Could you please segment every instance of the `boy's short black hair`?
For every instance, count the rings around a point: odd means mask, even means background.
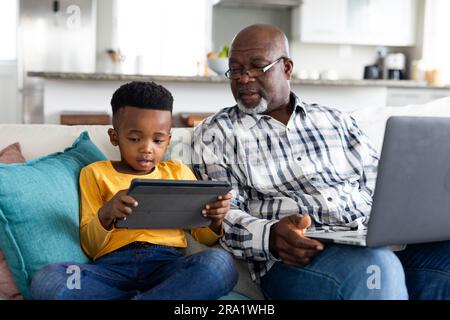
[[[122,107],[129,106],[146,109],[166,110],[172,113],[173,103],[173,96],[166,88],[153,82],[134,81],[123,85],[115,91],[112,97],[111,102],[113,117],[113,124],[114,122],[114,116]]]

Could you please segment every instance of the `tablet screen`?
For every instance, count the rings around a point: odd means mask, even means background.
[[[214,181],[167,180],[138,179],[134,179],[131,184],[128,193],[132,197],[138,202],[138,206],[133,209],[133,213],[125,219],[116,221],[116,227],[120,228],[139,229],[171,229],[176,228],[187,229],[207,226],[212,222],[201,214],[202,210],[207,203],[217,201],[218,196],[226,194],[232,189],[228,182]]]

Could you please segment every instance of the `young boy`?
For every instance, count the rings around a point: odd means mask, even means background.
[[[81,270],[80,289],[68,289],[66,285],[68,264],[51,264],[38,271],[32,280],[31,291],[34,299],[216,299],[228,293],[237,282],[237,274],[231,256],[223,250],[212,249],[186,256],[179,249],[188,246],[182,229],[119,229],[114,227],[115,220],[124,218],[133,213],[133,208],[139,205],[136,200],[126,194],[132,178],[154,179],[195,180],[195,176],[188,167],[177,161],[161,161],[171,139],[171,122],[173,98],[167,89],[152,82],[131,82],[120,87],[112,96],[113,126],[108,132],[112,145],[120,147],[121,161],[100,161],[85,167],[80,174],[81,210],[81,245],[93,262],[79,266]],[[227,194],[219,197],[218,201],[206,205],[202,213],[212,221],[208,227],[191,230],[191,234],[202,243],[212,245],[222,236],[222,221],[229,209],[231,196]]]

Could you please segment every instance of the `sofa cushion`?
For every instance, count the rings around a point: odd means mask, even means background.
[[[7,299],[21,299],[22,297],[16,285],[8,266],[5,258],[3,254],[0,249],[0,297]],[[21,163],[26,162],[21,152],[20,144],[17,142],[8,146],[0,151],[0,163],[8,164],[15,163]]]
[[[79,212],[78,181],[80,169],[94,161],[105,160],[105,156],[91,141],[87,132],[83,132],[70,147],[61,152],[52,154],[20,164],[0,165],[0,245],[19,288],[25,298],[30,298],[28,287],[33,274],[40,268],[49,263],[67,261],[73,261],[84,263],[89,261],[81,249],[79,238]]]
[[[8,146],[2,150],[0,152],[0,163],[7,164],[16,163],[20,163],[25,162],[25,158],[23,156],[21,152],[20,144],[17,142]]]
[[[76,138],[79,137],[82,132],[87,131],[92,141],[102,152],[108,159],[116,160],[120,158],[119,150],[110,143],[107,131],[111,126],[101,125],[88,125],[70,126],[60,125],[38,124],[0,124],[0,149],[16,141],[20,142],[22,153],[26,160],[30,160],[53,153],[58,152],[71,145]]]
[[[355,118],[360,128],[366,133],[373,144],[378,151],[381,152],[386,124],[387,119],[391,116],[419,116],[424,117],[428,116],[441,117],[450,117],[450,97],[445,97],[425,104],[417,105],[410,105],[399,107],[367,107],[358,109],[350,113],[351,116]]]
[[[11,300],[21,300],[22,296],[16,285],[6,261],[6,260],[2,252],[0,250],[0,298]]]

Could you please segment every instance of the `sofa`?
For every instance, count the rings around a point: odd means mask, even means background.
[[[110,144],[107,133],[108,126],[79,126],[43,125],[0,124],[0,150],[16,142],[20,143],[23,155],[26,161],[50,154],[62,151],[72,144],[83,131],[87,131],[92,142],[99,148],[107,159],[119,159],[120,155],[117,149]],[[410,105],[402,107],[370,107],[356,110],[351,113],[361,128],[370,138],[377,150],[381,150],[384,131],[387,118],[394,115],[425,116],[450,116],[450,96],[421,105]],[[190,165],[192,128],[174,128],[171,145],[165,157],[180,160]],[[244,260],[235,260],[240,276],[234,291],[252,299],[264,299],[259,287],[251,279]],[[193,253],[206,248],[187,234],[189,244],[186,253]],[[7,264],[20,269],[20,262],[14,261],[11,255],[7,256]],[[0,240],[9,242],[19,247],[21,243],[16,243],[15,239],[0,237]],[[0,225],[8,227],[8,223],[13,223],[0,215]],[[4,205],[1,201],[5,201],[5,192],[2,199],[0,196],[0,213]],[[3,251],[7,246],[0,242],[0,247]],[[13,275],[16,279],[17,270]],[[75,229],[76,225],[71,227]]]

